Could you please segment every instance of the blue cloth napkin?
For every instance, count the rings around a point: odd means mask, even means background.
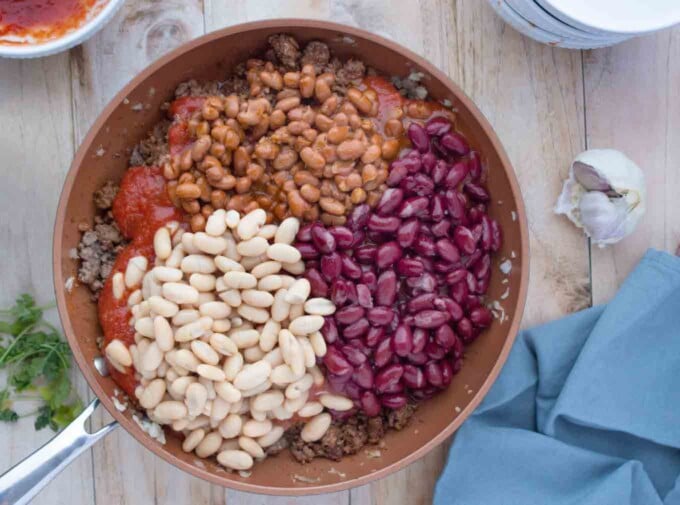
[[[447,465],[436,486],[434,504],[443,505],[680,505],[680,258],[650,249],[611,302],[521,333],[498,379],[480,406],[456,434]]]

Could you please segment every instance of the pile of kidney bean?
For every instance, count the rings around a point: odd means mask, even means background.
[[[479,154],[471,150],[465,138],[453,130],[447,118],[435,117],[423,124],[411,123],[407,132],[413,148],[391,164],[387,188],[374,210],[365,204],[355,208],[345,226],[327,227],[318,222],[306,225],[298,233],[296,246],[302,254],[313,296],[330,297],[337,307],[336,314],[327,317],[322,332],[329,347],[324,360],[330,385],[353,400],[369,416],[377,415],[383,407],[397,409],[411,400],[425,399],[449,385],[453,375],[461,369],[464,345],[471,343],[492,320],[491,312],[483,303],[491,273],[491,254],[501,248],[502,236],[498,223],[486,214],[489,198]]]

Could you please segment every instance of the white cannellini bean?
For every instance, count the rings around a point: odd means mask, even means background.
[[[218,429],[221,435],[226,439],[234,438],[240,435],[242,430],[243,422],[239,414],[228,414],[225,418],[220,424]]]
[[[235,387],[242,391],[248,390],[258,386],[267,380],[272,370],[270,364],[266,361],[262,361],[244,366],[234,379],[233,383]]]
[[[285,299],[285,301],[291,304],[301,304],[305,302],[309,296],[311,290],[311,286],[309,280],[303,278],[296,280],[293,284],[288,290]]]
[[[124,278],[126,287],[131,288],[141,284],[144,275],[148,266],[148,261],[146,257],[142,256],[135,256],[129,260],[126,269]]]
[[[279,289],[275,294],[273,303],[271,307],[271,318],[275,321],[279,322],[283,321],[288,318],[289,313],[290,309],[290,304],[284,300],[287,294],[287,289]]]
[[[214,349],[219,353],[226,356],[230,356],[238,354],[238,348],[236,344],[227,336],[223,334],[219,333],[212,333],[209,339],[209,342],[213,349]]]
[[[210,400],[207,400],[201,413],[203,415],[210,417],[211,410],[212,408],[212,403],[214,403]],[[210,422],[211,427],[212,429],[212,422]]]
[[[184,431],[187,427],[189,423],[189,422],[188,418],[184,418],[182,419],[176,420],[171,423],[171,426],[174,431],[178,431],[179,432]]]
[[[290,366],[286,364],[281,364],[274,367],[271,373],[270,380],[275,384],[279,386],[285,386],[295,381],[300,378],[292,371]]]
[[[138,289],[134,291],[129,295],[127,303],[129,307],[131,307],[138,304],[142,302],[143,298],[142,291]]]
[[[229,414],[230,404],[220,397],[213,398],[210,414],[211,425],[216,428],[222,420]]]
[[[160,282],[177,282],[182,280],[184,273],[178,268],[174,268],[166,266],[155,266],[151,271],[156,280]]]
[[[253,398],[250,403],[252,408],[265,412],[273,409],[283,404],[284,400],[284,396],[282,392],[277,390],[271,390],[266,392],[265,392],[258,395]]]
[[[321,387],[325,382],[325,377],[323,373],[319,368],[318,366],[314,366],[314,367],[308,369],[308,373],[309,373],[313,376],[314,380],[314,385],[318,387]]]
[[[286,271],[294,275],[302,275],[305,271],[305,266],[304,261],[301,260],[293,263],[282,263],[282,268]]]
[[[122,341],[118,339],[114,339],[105,347],[105,353],[110,362],[121,367],[127,367],[132,365],[132,357],[129,350]]]
[[[220,360],[218,353],[207,343],[200,340],[195,340],[191,342],[191,349],[196,356],[203,362],[210,365],[217,365]]]
[[[230,271],[224,274],[224,278],[225,284],[229,287],[235,289],[250,289],[254,288],[257,284],[257,280],[252,274],[244,272]]]
[[[277,231],[278,226],[274,224],[267,224],[262,227],[259,231],[257,235],[259,237],[265,238],[265,239],[269,240],[273,239]]]
[[[269,292],[265,291],[261,291],[253,289],[246,289],[240,292],[242,301],[249,305],[254,307],[263,308],[270,307],[274,301],[274,297]]]
[[[280,275],[268,275],[261,278],[258,282],[257,289],[263,291],[276,291],[283,286],[283,281]]]
[[[294,242],[300,227],[300,223],[298,219],[293,217],[290,217],[283,220],[279,225],[274,238],[275,243],[291,245]]]
[[[266,381],[250,389],[242,390],[242,397],[245,399],[259,394],[271,388],[271,383],[268,379]]]
[[[256,277],[256,278],[260,279],[266,276],[276,274],[280,271],[282,267],[280,262],[274,261],[265,261],[253,267],[250,273]]]
[[[160,296],[153,296],[149,297],[148,301],[149,305],[151,311],[158,315],[162,316],[166,318],[170,318],[176,315],[179,311],[178,305],[173,302],[166,300]]]
[[[322,405],[326,408],[339,411],[343,411],[350,410],[353,406],[352,400],[344,396],[327,393],[320,396],[319,400]]]
[[[242,430],[243,435],[253,438],[265,435],[267,433],[271,430],[273,425],[271,421],[267,419],[264,421],[260,421],[250,420],[244,423]]]
[[[254,307],[247,305],[242,305],[237,308],[238,314],[245,319],[246,319],[255,323],[262,324],[269,320],[270,316],[269,311],[262,308]]]
[[[321,413],[314,417],[308,422],[304,426],[300,434],[303,441],[308,442],[315,442],[319,440],[323,437],[330,426],[332,420],[330,414],[326,413]]]
[[[189,422],[189,423],[186,427],[187,430],[191,430],[208,427],[209,425],[209,417],[202,415],[200,415],[193,420]]]
[[[264,254],[269,246],[267,239],[260,237],[256,236],[248,240],[242,241],[237,244],[237,251],[241,256],[248,257],[256,257]]]
[[[304,406],[308,399],[309,395],[309,391],[303,391],[299,397],[294,399],[285,399],[283,407],[290,411],[294,413]]]
[[[215,286],[215,290],[218,294],[223,292],[227,290],[228,288],[223,278],[223,276],[220,276],[216,278]]]
[[[198,232],[194,234],[193,241],[193,245],[202,252],[214,255],[218,255],[224,252],[227,246],[227,241],[221,236],[212,236],[204,232]]]
[[[266,222],[266,212],[262,209],[258,208],[250,212],[240,220],[237,226],[237,232],[241,240],[247,240],[255,236],[259,230]]]
[[[216,278],[213,274],[208,274],[192,273],[189,278],[189,284],[195,288],[200,292],[209,292],[214,297],[213,291],[214,291],[216,283]]]
[[[219,237],[224,234],[227,228],[226,218],[227,212],[223,209],[217,209],[208,217],[205,228],[206,233],[214,237]]]
[[[195,304],[200,306],[201,304],[213,301],[216,301],[215,293],[211,292],[199,292],[199,295],[198,302]]]
[[[201,384],[197,382],[193,382],[187,388],[185,394],[185,403],[187,407],[189,416],[194,417],[200,415],[203,411],[208,398],[208,393],[206,388]]]
[[[166,382],[162,379],[153,379],[144,389],[139,397],[139,402],[142,407],[146,409],[154,409],[161,401],[166,391]]]
[[[193,240],[194,234],[190,232],[184,232],[181,237],[181,244],[185,253],[190,255],[192,254],[196,254],[200,252],[198,248],[194,244]]]
[[[253,439],[245,436],[241,436],[238,440],[240,448],[247,452],[253,457],[257,459],[262,459],[265,455],[263,450],[257,442]]]
[[[187,415],[187,409],[185,405],[178,401],[164,401],[158,404],[153,410],[153,416],[157,419],[165,421],[172,421],[180,419]]]
[[[300,344],[293,334],[288,329],[282,329],[279,333],[278,343],[279,343],[285,363],[289,365],[291,369],[296,376],[301,376],[305,371],[305,363],[303,350]]]
[[[236,330],[231,332],[229,336],[239,349],[244,349],[252,346],[257,344],[259,339],[260,335],[258,331],[254,329],[247,329],[243,330]]]
[[[325,298],[318,297],[309,299],[304,303],[304,309],[307,314],[325,316],[334,314],[336,310],[334,303],[330,300]]]
[[[196,382],[196,378],[192,376],[187,376],[183,377],[180,377],[171,382],[168,388],[168,391],[175,400],[181,400],[185,397],[188,386]]]
[[[165,261],[165,266],[173,268],[180,268],[181,262],[185,255],[184,246],[180,243],[180,244],[175,245],[169,257]]]
[[[137,319],[134,325],[135,331],[136,331],[145,337],[150,338],[154,338],[154,329],[153,320],[149,317],[142,317],[139,319]]]
[[[216,393],[214,388],[213,381],[210,380],[203,377],[199,377],[198,382],[204,386],[206,388],[207,392],[207,399],[210,400],[214,400],[216,397]]]
[[[224,371],[220,368],[216,366],[212,365],[204,364],[198,364],[196,371],[200,376],[216,382],[223,381],[226,379]]]
[[[295,335],[299,336],[304,335],[308,335],[321,329],[325,322],[323,317],[318,315],[307,315],[298,317],[291,321],[288,327],[289,331]]]
[[[309,374],[305,374],[302,378],[287,386],[285,393],[285,397],[291,399],[296,399],[300,397],[304,391],[308,391],[312,387],[313,383],[313,377]]]
[[[320,331],[310,333],[309,337],[309,341],[311,345],[315,355],[318,357],[324,357],[327,351],[327,346],[324,338]]]
[[[112,278],[112,289],[114,298],[118,300],[122,299],[125,291],[125,286],[124,275],[120,272],[116,272]]]
[[[160,365],[163,360],[163,353],[156,342],[152,342],[147,348],[142,356],[141,361],[141,372],[147,372],[156,370]]]
[[[217,268],[212,258],[212,257],[201,254],[191,254],[182,258],[181,269],[184,273],[198,273],[209,274],[214,272]]]
[[[182,450],[188,453],[193,451],[205,437],[205,430],[201,428],[194,430],[186,437],[182,443]]]
[[[269,319],[265,324],[260,333],[259,346],[262,351],[267,352],[271,351],[274,347],[278,341],[278,334],[281,330],[281,326],[279,322]]]
[[[288,319],[291,321],[303,315],[304,315],[304,311],[303,304],[292,304],[290,307]]]
[[[183,368],[192,372],[196,372],[199,361],[196,357],[190,350],[186,349],[178,349],[174,354],[174,360],[176,364]]]
[[[239,261],[242,259],[236,248],[236,242],[233,236],[229,233],[225,233],[224,237],[227,242],[227,247],[223,255],[228,258],[234,261]]]
[[[314,401],[307,403],[295,413],[300,417],[306,418],[315,416],[323,411],[324,407],[321,403]]]
[[[294,283],[297,279],[294,277],[289,275],[283,274],[280,275],[280,276],[282,280],[282,288],[285,289],[289,289]]]
[[[182,309],[177,312],[172,318],[172,324],[176,326],[183,326],[198,320],[201,317],[199,311],[194,309]]]
[[[243,351],[243,355],[246,362],[253,363],[260,360],[264,357],[265,353],[257,346],[253,346],[248,348]]]
[[[316,356],[312,346],[308,338],[306,337],[298,337],[298,341],[303,350],[305,367],[308,368],[315,366],[316,360]]]
[[[286,410],[284,406],[280,406],[272,410],[272,413],[277,420],[287,420],[292,418],[293,417],[293,413],[287,410]]]
[[[202,336],[210,333],[212,324],[212,318],[204,316],[195,321],[182,326],[175,331],[174,337],[176,342],[188,342],[194,339],[202,337]]]
[[[298,249],[291,245],[283,243],[276,243],[270,245],[266,250],[266,254],[271,259],[286,264],[292,264],[301,260],[301,254]]]
[[[202,458],[207,458],[215,454],[219,450],[222,443],[222,437],[219,432],[213,431],[205,436],[201,442],[198,445],[195,450],[196,455]]]
[[[234,470],[249,470],[253,465],[253,457],[248,453],[241,450],[224,450],[217,455],[218,462],[225,467]]]
[[[242,369],[244,365],[244,361],[243,357],[239,352],[235,352],[234,354],[228,357],[225,361],[223,365],[223,370],[225,373],[226,379],[233,382],[238,374]]]
[[[242,396],[241,392],[237,389],[230,383],[226,381],[222,381],[214,384],[215,391],[219,397],[230,403],[234,403],[240,400]]]
[[[263,356],[262,360],[263,359],[269,362],[273,369],[279,365],[283,364],[283,357],[280,348],[276,347]]]
[[[163,283],[162,290],[162,294],[164,298],[178,304],[193,304],[198,302],[199,294],[198,290],[191,286],[186,284],[171,282]]]
[[[274,426],[270,432],[258,438],[257,437],[257,442],[261,447],[265,448],[269,447],[273,445],[280,440],[283,435],[285,431],[282,426]]]
[[[199,306],[199,311],[202,316],[206,316],[210,317],[214,320],[224,319],[228,317],[231,313],[231,307],[227,304],[223,302],[213,301],[204,303]]]
[[[239,223],[240,219],[240,215],[238,211],[234,210],[227,210],[225,217],[225,223],[228,228],[233,229],[237,227]]]
[[[220,293],[219,296],[223,301],[232,307],[237,307],[241,305],[242,301],[239,289],[229,289]]]
[[[225,273],[232,271],[244,272],[245,270],[243,266],[239,262],[229,258],[225,256],[216,256],[214,259],[215,264],[219,270]]]
[[[223,333],[229,331],[232,327],[230,319],[221,319],[219,320],[213,320],[212,332]]]
[[[162,260],[166,260],[170,255],[172,251],[172,246],[170,232],[167,227],[161,227],[155,232],[153,241],[155,256]]]

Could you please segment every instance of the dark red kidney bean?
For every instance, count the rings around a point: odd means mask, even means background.
[[[373,308],[373,299],[370,290],[368,286],[364,284],[356,284],[357,296],[357,300],[359,305],[365,308]]]
[[[467,275],[467,270],[463,268],[459,268],[447,274],[446,279],[447,284],[452,285],[457,283],[465,279]]]
[[[486,202],[490,199],[488,191],[482,186],[474,183],[469,182],[464,185],[465,192],[474,200],[481,202]]]
[[[415,173],[404,178],[400,184],[401,188],[410,193],[422,196],[430,196],[434,191],[434,183],[429,176],[423,173]]]
[[[332,302],[338,307],[339,307],[345,304],[349,297],[349,291],[348,284],[342,279],[336,279],[331,283],[330,296]]]
[[[490,273],[491,261],[489,254],[484,254],[473,266],[473,273],[477,279],[481,279],[486,277]]]
[[[371,293],[375,291],[377,283],[377,277],[374,271],[366,271],[362,273],[361,282],[362,284],[366,285]]]
[[[302,258],[306,260],[311,260],[319,257],[319,253],[314,245],[310,243],[302,242],[297,242],[293,244],[298,250],[301,254]],[[308,267],[308,264],[305,265]]]
[[[429,149],[429,143],[430,141],[429,136],[425,129],[420,125],[412,121],[407,130],[407,134],[410,141],[414,148],[418,150],[421,153],[426,153]]]
[[[471,272],[468,271],[466,275],[466,282],[468,287],[468,291],[474,293],[476,289],[477,284],[476,280],[474,276]]]
[[[424,257],[420,257],[419,260],[423,263],[425,270],[429,272],[433,271],[433,267],[434,263],[432,259],[433,258]]]
[[[345,358],[340,350],[333,346],[329,346],[323,360],[323,362],[327,369],[333,374],[340,375],[344,375],[352,372],[353,368]]]
[[[443,386],[442,371],[441,367],[437,361],[431,361],[425,364],[424,371],[424,375],[427,380],[431,385],[439,388]]]
[[[411,364],[406,364],[402,366],[404,370],[401,381],[408,387],[414,389],[419,389],[423,388],[426,384],[426,380],[423,372],[420,367],[415,366]]]
[[[311,234],[312,242],[317,249],[321,252],[327,254],[335,251],[337,246],[334,236],[320,223],[318,222],[311,227]]]
[[[480,245],[485,251],[490,251],[492,247],[492,233],[491,220],[487,215],[482,215],[480,219],[481,226],[481,230]]]
[[[394,394],[385,394],[380,397],[380,401],[383,406],[387,408],[395,410],[401,408],[406,405],[407,401],[406,395],[402,393],[398,393]]]
[[[404,386],[401,381],[399,381],[387,386],[382,392],[382,394],[400,393],[404,391]]]
[[[440,184],[443,180],[444,182],[449,171],[449,168],[446,161],[439,159],[436,163],[433,168],[431,172],[431,176],[433,181],[436,185]]]
[[[342,331],[343,338],[352,339],[361,337],[366,334],[369,327],[369,322],[365,319],[361,319],[345,327]]]
[[[480,156],[477,151],[471,151],[468,158],[467,163],[469,167],[472,180],[476,181],[480,179],[482,174],[482,168]]]
[[[467,154],[470,150],[469,145],[464,137],[460,134],[456,132],[449,132],[440,137],[441,145],[448,151],[455,154],[463,156]]]
[[[393,356],[393,352],[391,347],[391,343],[390,339],[384,339],[379,343],[375,349],[373,357],[373,362],[376,367],[381,368],[390,362]]]
[[[452,285],[449,290],[451,296],[457,303],[462,304],[465,300],[469,293],[469,289],[467,284],[465,281],[461,281]],[[467,278],[467,271],[465,271],[465,275]]]
[[[360,400],[361,408],[364,413],[369,417],[374,417],[379,415],[381,411],[381,404],[376,395],[371,391],[367,390],[362,393]]]
[[[342,259],[339,253],[333,252],[334,253],[327,254],[322,257],[320,263],[321,271],[325,278],[329,281],[331,281],[339,277],[340,277],[343,268]]]
[[[481,223],[485,215],[484,211],[480,209],[477,205],[476,205],[467,210],[467,218],[468,222],[472,224],[476,224]]]
[[[463,161],[459,161],[452,165],[449,169],[444,180],[445,185],[447,188],[455,190],[458,186],[465,178],[469,172],[469,168],[467,164]]]
[[[357,304],[358,302],[356,287],[354,283],[349,281],[345,281],[348,293],[348,300],[353,304]]]
[[[371,325],[376,326],[386,326],[391,323],[395,316],[394,310],[391,308],[382,306],[380,307],[375,307],[367,311],[367,318]]]
[[[355,231],[361,229],[366,225],[371,212],[370,206],[367,204],[362,204],[355,207],[352,211],[347,221],[347,226],[350,230]]]
[[[357,401],[360,399],[363,389],[357,384],[354,381],[350,380],[345,385],[343,393],[351,399]],[[335,411],[331,410],[331,415],[337,419],[336,415],[333,415]],[[345,411],[340,414],[342,414],[347,411]]]
[[[431,152],[426,152],[421,156],[422,166],[423,169],[426,173],[431,174],[436,165],[438,160],[435,155]]]
[[[440,360],[439,364],[441,368],[442,386],[444,388],[448,387],[452,380],[453,372],[451,364],[446,360]]]
[[[493,220],[491,221],[492,241],[491,250],[496,251],[500,250],[503,241],[502,230],[499,225],[497,221]]]
[[[337,323],[345,325],[349,325],[355,322],[364,317],[365,313],[365,309],[357,305],[351,306],[344,307],[336,311],[335,315],[335,319]]]
[[[421,216],[424,212],[428,210],[429,204],[429,199],[424,196],[418,196],[405,199],[399,206],[398,215],[401,219],[406,219],[415,216]]]
[[[481,297],[478,295],[468,295],[464,304],[465,308],[465,309],[468,313],[475,308],[480,306],[482,303]]]
[[[429,135],[438,137],[443,135],[450,131],[451,127],[451,122],[446,118],[442,116],[431,117],[426,123],[425,126],[425,130]]]
[[[430,206],[430,217],[433,221],[438,222],[444,218],[445,214],[445,203],[443,197],[439,195],[432,195],[432,202]]]
[[[466,343],[472,340],[475,336],[472,323],[469,318],[462,318],[456,325],[456,332],[461,339]]]
[[[354,257],[359,263],[368,264],[372,264],[374,263],[377,247],[369,244],[360,246],[354,249]]]
[[[365,339],[366,345],[372,348],[374,347],[384,339],[385,335],[385,329],[382,327],[375,327],[373,326],[368,329]]]
[[[476,242],[472,233],[470,229],[464,226],[458,226],[455,227],[453,235],[454,241],[457,247],[465,254],[470,255],[474,253],[476,248]]]
[[[376,214],[373,214],[369,217],[367,225],[368,229],[375,232],[386,233],[392,233],[396,231],[399,227],[401,223],[400,219],[396,217],[388,217],[380,216]]]
[[[413,346],[413,334],[410,327],[400,323],[396,328],[392,337],[392,350],[399,356],[404,357],[411,353]]]
[[[419,254],[426,256],[436,256],[437,252],[435,242],[430,238],[425,236],[421,236],[413,245],[413,249]]]
[[[352,372],[350,368],[350,371],[339,375],[328,373],[326,376],[330,390],[335,392],[342,393],[344,392],[346,385],[351,379]]]
[[[457,302],[450,298],[446,297],[439,297],[434,300],[433,304],[436,309],[448,312],[450,314],[452,321],[457,321],[461,319],[464,315],[463,309]]]
[[[310,294],[316,297],[327,297],[329,288],[328,285],[319,271],[310,267],[305,273],[305,277],[309,280],[311,288]]]
[[[434,338],[438,345],[447,350],[451,348],[455,345],[456,336],[450,326],[445,324],[441,326],[435,330]]]
[[[447,219],[443,219],[438,222],[434,223],[430,228],[434,237],[444,237],[448,236],[450,229],[451,222]]]
[[[484,294],[487,292],[490,282],[490,275],[486,275],[488,276],[482,278],[477,281],[476,293],[480,294]]]
[[[458,262],[460,259],[460,253],[458,249],[454,243],[450,239],[446,238],[443,238],[438,240],[435,244],[438,255],[447,262],[454,263]]]
[[[384,367],[376,373],[374,382],[375,386],[375,390],[379,393],[385,392],[391,386],[399,382],[403,374],[404,370],[402,364],[392,364]]]
[[[400,226],[397,231],[397,241],[401,247],[406,248],[411,247],[416,240],[418,233],[420,229],[420,225],[419,221],[415,218],[411,218],[403,222]]]
[[[311,259],[313,260],[309,260],[305,261],[305,267],[311,269],[320,270],[320,263],[318,259]]]
[[[367,357],[358,349],[350,345],[345,345],[340,348],[345,357],[347,361],[351,363],[352,365],[357,366],[367,361]]]
[[[404,197],[404,191],[399,188],[387,188],[383,193],[375,209],[377,213],[386,216],[393,214],[395,210],[399,207]]]
[[[440,159],[445,160],[448,162],[452,162],[455,156],[449,152],[441,145],[441,140],[437,137],[431,138],[431,149],[434,154]]]
[[[470,268],[474,264],[480,259],[482,255],[482,250],[476,249],[473,253],[468,256],[461,257],[461,264],[466,268]],[[470,277],[473,278],[474,276]]]
[[[445,193],[445,198],[449,214],[454,221],[455,222],[462,222],[466,217],[466,211],[465,204],[460,193],[454,190],[447,190]]]
[[[412,353],[415,354],[421,353],[425,348],[428,342],[429,335],[426,329],[420,328],[414,328],[412,332],[413,340],[413,344]]]
[[[386,270],[379,275],[377,282],[375,297],[375,302],[381,306],[392,306],[395,302],[398,289],[398,280],[395,272],[391,270]]]
[[[464,350],[464,346],[462,341],[460,338],[456,337],[456,341],[450,352],[456,360],[462,358]]]
[[[325,321],[322,327],[321,332],[325,340],[328,344],[332,344],[336,342],[339,338],[339,334],[337,326],[333,316],[326,316],[324,319]]]
[[[353,249],[363,243],[366,237],[366,233],[362,230],[355,230],[357,231],[353,231],[353,240],[348,249]]]
[[[492,318],[491,312],[484,306],[480,306],[471,310],[468,316],[470,320],[475,326],[484,328],[489,326],[491,324]]]
[[[444,261],[435,261],[433,265],[433,270],[438,273],[443,274],[447,274],[452,271],[460,267],[460,262],[451,263]]]
[[[397,272],[401,275],[408,277],[413,277],[421,275],[425,272],[425,268],[423,263],[419,259],[411,258],[401,258],[397,264]]]
[[[354,235],[352,231],[348,228],[344,226],[333,226],[328,229],[329,233],[334,237],[338,248],[343,249],[347,249],[351,247],[354,242]]]
[[[475,243],[479,243],[480,240],[483,232],[481,223],[478,223],[468,227],[472,233]]]
[[[426,346],[424,351],[430,359],[438,360],[443,358],[446,354],[447,350],[443,348],[433,341],[429,341]]]
[[[376,253],[375,260],[376,266],[380,269],[384,269],[397,263],[402,258],[402,250],[397,242],[391,241],[392,242],[387,242],[379,246]]]
[[[461,357],[460,359],[456,359],[452,364],[452,372],[454,376],[456,374],[461,370],[463,361]]]
[[[309,223],[302,226],[299,230],[296,236],[296,239],[301,242],[311,242],[311,229],[314,223]]]
[[[344,254],[341,257],[341,267],[342,275],[348,278],[355,280],[360,279],[363,273],[359,264],[351,257]]]
[[[415,314],[414,321],[415,326],[428,329],[436,328],[446,323],[451,317],[447,312],[434,310],[424,310]]]
[[[374,375],[370,364],[367,360],[354,368],[354,371],[352,375],[352,380],[356,383],[363,388],[368,389],[372,388],[374,384]]]
[[[401,160],[396,160],[391,164],[388,177],[386,181],[386,184],[391,187],[398,186],[401,182],[408,174],[408,169],[406,165],[401,162]]]
[[[428,272],[427,272],[419,277],[409,278],[406,281],[407,285],[412,288],[425,292],[433,292],[437,287],[438,283],[436,277]]]
[[[411,354],[406,357],[408,358],[409,362],[415,365],[421,365],[425,364],[428,360],[429,359],[426,353],[421,351],[421,352],[416,353],[412,352]]]
[[[408,311],[411,313],[416,313],[428,309],[432,309],[434,301],[437,296],[433,293],[425,293],[416,296],[410,299],[407,304]]]
[[[422,158],[420,153],[415,150],[411,150],[402,158],[404,163],[407,167],[409,174],[414,174],[420,172],[422,167]]]

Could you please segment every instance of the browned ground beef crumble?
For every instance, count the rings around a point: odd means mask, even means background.
[[[300,437],[301,424],[294,425],[279,442],[267,450],[267,454],[275,454],[287,448],[298,462],[307,463],[319,456],[337,461],[346,455],[355,454],[367,445],[380,443],[388,429],[401,430],[406,426],[417,408],[417,404],[409,404],[397,410],[386,409],[378,416],[371,418],[359,413],[340,421],[335,421],[321,440],[313,443],[304,442]],[[110,180],[94,194],[94,202],[97,209],[94,228],[85,230],[78,247],[79,267],[78,280],[90,289],[93,299],[97,299],[118,253],[126,243],[121,235],[110,211],[113,200],[118,190],[117,184]],[[302,51],[294,38],[286,34],[277,34],[269,37],[270,49],[265,53],[265,58],[279,65],[282,72],[300,69],[303,64],[313,64],[317,72],[334,71],[337,77],[332,91],[344,95],[349,84],[355,84],[367,74],[375,74],[374,69],[367,69],[363,62],[350,59],[343,64],[337,58],[333,58],[327,45],[318,41],[309,42]],[[245,64],[238,64],[231,75],[223,81],[201,82],[190,80],[180,84],[175,91],[175,97],[237,94],[246,97],[249,92],[249,85],[245,78]],[[167,134],[170,121],[163,118],[149,134],[132,149],[129,161],[130,166],[147,165],[159,166],[168,153]]]

